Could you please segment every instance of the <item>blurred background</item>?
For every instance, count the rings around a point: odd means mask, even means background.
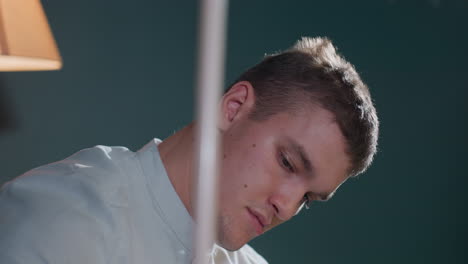
[[[344,184],[330,202],[316,204],[287,223],[254,240],[251,245],[271,263],[468,263],[468,252],[463,243],[468,235],[467,193],[467,143],[468,50],[468,0],[409,0],[313,1],[236,0],[230,2],[227,55],[226,84],[232,82],[241,72],[261,59],[263,55],[287,48],[302,36],[328,36],[344,56],[353,63],[371,90],[381,121],[380,147],[374,165],[363,175]],[[35,167],[62,159],[81,149],[99,144],[125,146],[136,151],[154,136],[163,139],[192,120],[194,113],[194,92],[198,1],[124,0],[105,1],[83,0],[42,0],[43,5],[64,61],[64,69],[54,72],[32,72],[0,73],[0,184]]]

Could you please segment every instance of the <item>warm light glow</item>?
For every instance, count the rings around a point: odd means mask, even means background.
[[[52,70],[61,69],[62,65],[61,61],[48,59],[27,57],[11,56],[0,56],[0,71],[29,71],[48,70]]]
[[[41,4],[39,0],[0,0],[0,71],[21,71],[54,70],[62,68],[62,60],[61,58]]]

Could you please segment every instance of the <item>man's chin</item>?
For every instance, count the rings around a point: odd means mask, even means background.
[[[225,238],[227,237],[221,237],[223,238],[218,238],[218,240],[216,242],[219,246],[229,251],[236,251],[243,247],[248,241],[232,240]]]
[[[232,245],[223,243],[219,243],[218,241],[217,245],[225,249],[225,250],[233,252],[238,250],[244,246],[246,244],[238,245]]]

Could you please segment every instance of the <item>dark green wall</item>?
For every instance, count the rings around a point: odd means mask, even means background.
[[[259,60],[265,54],[286,48],[301,36],[329,36],[343,53],[356,67],[372,90],[381,121],[380,151],[372,168],[358,179],[351,180],[345,184],[331,201],[314,205],[311,210],[257,239],[251,244],[272,263],[466,263],[468,259],[464,244],[468,220],[465,189],[467,185],[467,107],[465,101],[468,95],[467,67],[468,51],[468,0],[438,0],[296,1],[236,0],[230,6],[227,63],[227,82],[232,81],[240,72]],[[43,2],[65,63],[64,69],[58,72],[0,73],[0,183],[10,179],[34,167],[64,158],[80,149],[98,144],[123,145],[136,150],[154,136],[163,138],[192,120],[197,12],[197,1],[174,1],[138,0],[132,1],[51,0]]]

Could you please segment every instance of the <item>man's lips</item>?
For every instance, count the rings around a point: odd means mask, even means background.
[[[247,209],[248,213],[252,223],[254,227],[257,234],[257,235],[261,235],[263,232],[263,225],[258,217],[248,208]]]
[[[264,230],[264,227],[268,224],[265,217],[259,213],[249,208],[247,208],[248,211],[253,223],[256,230],[257,235],[259,235],[263,234]]]

